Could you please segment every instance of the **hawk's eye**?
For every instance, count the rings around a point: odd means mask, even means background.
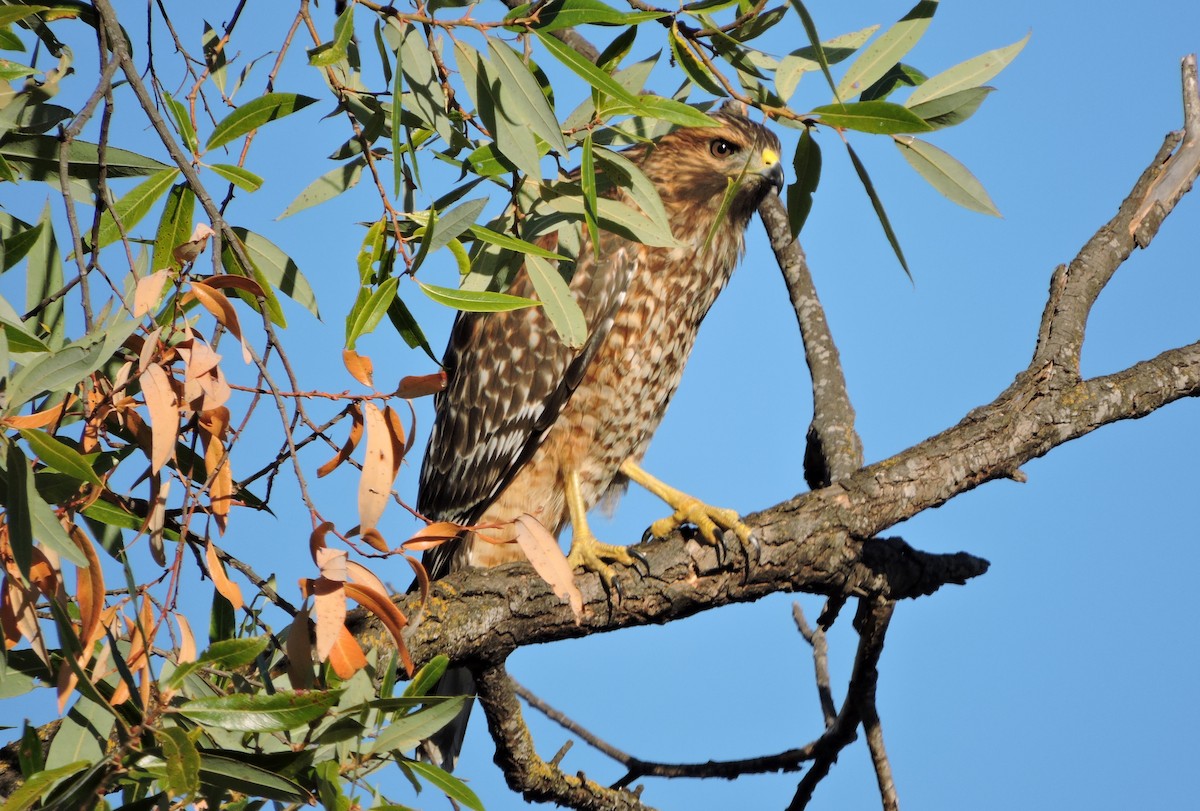
[[[711,154],[716,157],[725,157],[739,151],[739,147],[726,139],[718,138],[712,141],[710,147]]]

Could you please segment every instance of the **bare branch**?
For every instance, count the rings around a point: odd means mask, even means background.
[[[815,629],[809,626],[799,603],[795,602],[793,606],[793,618],[801,635],[812,648],[813,652],[815,679],[820,703],[826,727],[831,726],[837,713],[834,703],[828,666],[828,651],[825,630],[819,626]]]

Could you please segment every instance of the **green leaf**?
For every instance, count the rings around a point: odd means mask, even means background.
[[[248,666],[265,650],[270,640],[266,635],[261,637],[229,639],[213,642],[207,650],[203,652],[195,662],[178,666],[165,681],[166,687],[175,688],[182,684],[187,675],[203,667],[207,667],[222,671],[231,671]]]
[[[401,51],[398,47],[395,51],[396,67],[393,78],[392,91],[392,103],[390,107],[390,134],[393,163],[394,197],[399,197],[404,177],[404,166],[401,154],[402,147],[400,137],[402,129],[403,93],[403,79]]]
[[[209,169],[219,176],[248,192],[256,192],[263,184],[263,178],[256,174],[238,166],[226,164],[206,164]]]
[[[603,112],[607,115],[631,115],[647,117],[686,127],[714,127],[720,124],[702,111],[682,102],[655,96],[639,96],[636,105],[605,105]]]
[[[501,312],[542,305],[539,301],[509,294],[489,291],[475,291],[444,287],[425,283],[418,280],[418,286],[429,298],[442,305],[466,312]]]
[[[113,205],[113,209],[124,228],[127,235],[131,233],[136,224],[142,220],[157,201],[173,184],[180,171],[176,168],[169,168],[152,175],[129,191]],[[118,228],[116,218],[107,212],[102,219],[96,247],[97,250],[115,242],[121,238],[121,232]]]
[[[0,26],[5,26],[17,21],[21,20],[29,16],[49,10],[49,7],[41,5],[28,5],[26,6],[8,6],[0,7]]]
[[[337,702],[340,691],[284,692],[256,695],[240,694],[194,699],[179,706],[178,711],[186,717],[202,725],[237,731],[256,732],[282,732],[302,727],[326,714]]]
[[[582,347],[588,336],[586,319],[570,288],[557,268],[541,257],[531,255],[526,257],[525,267],[548,317],[565,344],[573,348]]]
[[[394,41],[398,40],[398,62],[410,93],[402,102],[406,112],[412,112],[425,122],[447,143],[451,142],[454,132],[447,111],[447,102],[430,50],[430,45],[413,25],[406,28],[402,36],[397,32],[395,19],[390,19],[384,34]],[[393,98],[393,104],[402,101]]]
[[[440,654],[435,656],[414,675],[403,694],[404,697],[422,697],[427,695],[436,685],[449,666],[449,657]]]
[[[920,0],[908,13],[870,45],[862,53],[848,69],[837,87],[838,98],[849,98],[870,87],[906,55],[926,31],[938,6],[937,0]]]
[[[272,121],[289,115],[315,102],[315,99],[292,93],[268,93],[251,101],[230,113],[215,127],[206,145],[206,150],[213,150]]]
[[[807,35],[817,61],[836,99],[840,101],[840,96],[829,69],[829,63],[813,20],[810,14],[801,0],[790,0],[791,5],[796,11],[801,20],[804,29]]]
[[[394,327],[398,333],[410,348],[421,348],[430,358],[435,363],[440,363],[433,351],[419,324],[401,298],[397,295],[388,309],[388,316]]]
[[[79,382],[96,370],[107,360],[103,341],[87,346],[73,345],[37,358],[13,375],[9,390],[8,413],[15,413],[17,409],[41,392],[59,393],[72,391]]]
[[[222,38],[206,20],[203,25],[202,42],[202,48],[206,65],[209,71],[210,77],[222,95],[226,95],[227,85],[226,81],[227,63],[225,49],[216,47],[221,43]]]
[[[639,104],[638,98],[619,83],[608,73],[599,68],[574,49],[552,36],[541,31],[535,31],[535,35],[547,50],[566,67],[598,91],[635,107]]]
[[[161,215],[154,243],[151,264],[152,269],[157,270],[182,267],[180,261],[173,256],[174,249],[189,240],[192,232],[195,204],[195,195],[186,182],[181,182],[171,189]]]
[[[19,447],[10,444],[7,449],[6,470],[7,491],[5,504],[10,546],[13,559],[22,575],[28,580],[32,563],[33,533],[30,497],[36,494],[28,461]]]
[[[964,165],[939,148],[915,138],[896,139],[896,145],[902,155],[915,170],[938,191],[952,201],[971,210],[999,217],[1000,213],[982,185]]]
[[[86,459],[77,451],[60,440],[44,431],[35,429],[20,429],[20,433],[36,456],[48,467],[71,476],[83,482],[100,486],[104,485]]]
[[[334,25],[334,37],[330,42],[324,43],[309,51],[309,64],[316,67],[324,67],[332,65],[347,58],[347,50],[353,35],[353,16],[354,4],[349,4],[337,18]]]
[[[538,8],[538,22],[533,26],[536,30],[548,32],[588,24],[635,26],[642,22],[663,18],[668,15],[654,11],[626,12],[610,7],[599,0],[553,0]],[[527,16],[533,4],[525,4],[514,9],[506,16],[505,20],[514,20]]]
[[[856,172],[872,204],[878,219],[893,250],[910,281],[913,279],[898,240],[884,209],[882,202],[875,189],[864,164],[863,164],[850,144],[846,141],[846,147]]]
[[[195,154],[199,148],[198,138],[190,118],[187,108],[164,91],[163,95],[169,110],[179,130],[185,145],[190,153]]]
[[[45,226],[42,222],[34,226],[27,226],[3,240],[2,246],[3,254],[3,260],[0,264],[0,272],[6,272],[23,259],[35,245]]]
[[[297,783],[272,771],[245,762],[244,758],[227,757],[203,751],[200,755],[200,778],[202,783],[254,797],[286,803],[308,803],[311,796]]]
[[[360,156],[326,173],[309,184],[286,208],[276,219],[281,220],[298,212],[325,202],[338,196],[359,183],[367,158]]]
[[[548,259],[560,260],[566,257],[525,240],[492,230],[484,226],[478,225],[472,225],[468,229],[474,238],[482,242],[513,251],[517,253],[539,256]]]
[[[28,777],[25,782],[10,795],[3,806],[4,811],[25,811],[34,807],[42,797],[60,782],[84,770],[90,765],[88,761],[77,761],[60,767],[39,772],[35,775]]]
[[[531,177],[541,180],[540,153],[530,124],[519,120],[519,113],[524,99],[514,90],[508,89],[498,78],[499,71],[488,59],[464,42],[455,42],[455,49],[463,82],[484,124],[493,136],[495,149],[514,168]]]
[[[863,101],[876,100],[883,100],[900,87],[915,87],[926,81],[928,77],[923,73],[910,65],[898,62],[873,84],[862,91],[859,99]]]
[[[43,306],[42,302],[46,301],[64,287],[63,264],[51,222],[50,206],[48,199],[39,218],[39,233],[27,255],[26,272],[26,307],[28,311],[38,310],[37,316],[24,320],[29,331],[46,339],[50,346],[58,347],[64,343],[66,330],[65,299],[61,297]],[[9,400],[11,406],[15,394],[10,389]]]
[[[662,247],[676,247],[678,243],[669,227],[664,228],[654,222],[640,211],[619,201],[603,198],[597,198],[599,223],[607,230],[648,245]],[[560,212],[582,218],[584,214],[582,198],[562,196],[550,201],[550,205]]]
[[[315,316],[320,318],[315,295],[309,283],[295,262],[280,249],[264,237],[241,227],[233,227],[233,231],[242,241],[250,258],[269,286],[280,291],[307,309]],[[232,272],[236,272],[228,261],[225,267]]]
[[[477,198],[463,203],[455,208],[437,216],[436,227],[432,236],[427,235],[422,244],[428,244],[428,251],[431,252],[445,246],[475,225],[476,221],[488,202],[488,198]],[[426,227],[430,219],[426,212],[418,212],[409,216]]]
[[[655,227],[669,233],[671,229],[670,221],[656,186],[641,170],[637,165],[620,153],[605,149],[597,149],[593,157],[602,164],[604,180],[622,188],[630,198]]]
[[[953,92],[913,106],[909,108],[933,127],[938,128],[956,125],[964,121],[974,114],[984,100],[995,88],[984,86]]]
[[[35,134],[30,135],[10,133],[0,145],[0,155],[29,179],[58,183],[60,141],[54,136]],[[167,164],[129,151],[110,146],[105,150],[105,163],[108,179],[149,175],[169,168]],[[71,142],[67,152],[69,177],[94,182],[99,176],[99,152],[97,144],[76,140]]]
[[[18,761],[22,775],[27,778],[44,769],[44,761],[42,749],[42,743],[38,736],[36,729],[26,720],[23,724],[22,734],[18,749]],[[7,678],[9,674],[5,673],[3,677]]]
[[[166,786],[173,796],[188,799],[200,790],[200,776],[201,758],[194,741],[185,730],[179,727],[165,727],[157,730],[155,736],[162,749],[165,762]]]
[[[484,811],[484,806],[476,794],[463,782],[449,773],[436,766],[420,761],[408,761],[404,764],[410,769],[425,779],[455,801],[473,811]]]
[[[719,97],[727,96],[727,92],[713,76],[709,69],[692,50],[691,46],[679,32],[677,24],[672,26],[669,32],[670,47],[676,63],[693,83],[710,93]]]
[[[600,238],[598,225],[596,217],[597,207],[597,189],[591,132],[589,130],[582,144],[581,162],[579,172],[580,182],[584,204],[583,208],[585,225],[591,242],[594,255],[598,260],[600,255]]]
[[[842,104],[833,104],[814,108],[812,112],[820,116],[821,123],[835,127],[877,134],[896,134],[929,131],[933,129],[926,121],[905,107],[887,101],[867,101]]]
[[[791,231],[794,238],[799,235],[813,205],[813,196],[819,184],[822,162],[820,149],[809,128],[806,128],[799,139],[793,162],[795,180],[787,192],[787,206]]]
[[[6,320],[0,319],[0,323],[11,352],[50,352],[49,346],[36,337],[25,331],[23,324],[17,323],[10,323]]]
[[[395,298],[399,277],[390,277],[383,282],[360,303],[356,302],[347,317],[346,340],[346,348],[353,349],[358,338],[373,331],[386,313]]]
[[[367,754],[408,751],[414,748],[423,740],[452,722],[462,709],[468,697],[456,696],[397,719],[387,726],[377,737]]]
[[[514,93],[514,102],[531,130],[549,145],[550,149],[566,156],[568,147],[554,111],[528,65],[509,46],[489,37],[488,47],[492,57],[491,64],[503,92]]]
[[[30,66],[15,62],[11,60],[0,58],[0,81],[10,82],[22,78],[36,74],[38,70]]]
[[[1007,66],[1025,46],[1031,35],[1027,34],[1024,38],[1008,46],[990,51],[961,63],[929,79],[914,91],[905,104],[910,107],[962,90],[982,86]]]

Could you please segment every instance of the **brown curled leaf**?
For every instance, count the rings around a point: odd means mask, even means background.
[[[192,279],[190,292],[184,299],[185,304],[193,297],[201,303],[241,344],[244,363],[250,363],[252,359],[250,349],[242,333],[236,311],[231,300],[223,294],[204,283]]]
[[[377,551],[385,553],[391,552],[386,540],[376,528],[372,528],[361,532],[360,538]]]
[[[5,426],[18,429],[32,429],[43,428],[61,421],[67,412],[79,399],[73,394],[69,394],[63,402],[55,406],[33,414],[24,416],[9,416],[0,421]]]
[[[575,583],[571,567],[556,538],[533,515],[521,514],[515,521],[517,542],[535,570],[551,587],[555,594],[569,603],[577,623],[582,619],[583,605],[582,594]]]
[[[180,415],[173,386],[165,370],[159,364],[151,364],[146,369],[141,378],[142,389],[150,420],[152,440],[151,445],[151,471],[157,473],[173,456],[179,429]]]
[[[402,378],[396,391],[396,395],[405,399],[410,399],[435,394],[445,389],[447,384],[447,374],[443,369],[437,372],[425,375],[409,376]]]
[[[355,583],[347,582],[344,587],[347,595],[376,616],[392,636],[408,676],[413,674],[413,662],[403,640],[402,632],[407,623],[407,619],[404,615],[386,595],[378,593]]]
[[[351,349],[344,349],[342,354],[345,367],[355,380],[368,387],[373,387],[373,363],[369,357],[362,355]]]
[[[155,309],[161,300],[164,288],[172,273],[171,269],[162,269],[140,279],[137,283],[134,295],[133,314],[136,318],[140,318]]]
[[[385,421],[389,432],[392,446],[392,459],[393,465],[392,480],[395,481],[404,458],[406,452],[405,431],[398,414],[388,405],[384,410]]]
[[[415,532],[409,539],[402,544],[403,549],[413,551],[425,551],[440,545],[459,536],[463,530],[462,526],[453,522],[440,521],[431,523]]]
[[[218,275],[206,278],[202,281],[209,287],[218,289],[235,288],[256,297],[266,297],[260,285],[253,279],[247,277],[231,275]]]
[[[358,504],[360,528],[363,532],[376,526],[387,504],[394,479],[393,450],[392,438],[382,411],[372,403],[368,402],[364,404],[366,447],[363,466],[358,489]]]
[[[326,548],[325,536],[334,529],[334,523],[326,521],[316,527],[310,535],[310,554],[314,563],[319,565],[318,560],[318,552]]]
[[[350,631],[343,626],[336,637],[334,645],[329,654],[328,660],[336,675],[343,680],[347,680],[367,665],[367,661],[361,647]]]
[[[344,413],[348,413],[352,420],[350,432],[347,442],[342,446],[334,457],[319,467],[317,471],[318,478],[324,477],[341,465],[350,457],[361,439],[363,430],[363,416],[362,411],[358,403],[353,403],[347,407]]]
[[[344,626],[347,611],[345,582],[333,580],[323,576],[315,580],[312,591],[314,600],[313,616],[316,624],[316,654],[319,661],[326,661],[334,647]],[[327,549],[323,552],[338,553],[344,558],[344,551]]]
[[[205,555],[210,575],[217,590],[236,610],[245,606],[240,587],[228,577],[217,555],[215,547],[210,538],[206,542]]]

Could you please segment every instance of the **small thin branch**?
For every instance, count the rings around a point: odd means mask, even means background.
[[[828,650],[825,629],[819,626],[815,629],[809,626],[799,602],[793,602],[793,619],[803,639],[812,647],[816,686],[826,728],[832,726],[837,714],[832,692],[828,664]]]

